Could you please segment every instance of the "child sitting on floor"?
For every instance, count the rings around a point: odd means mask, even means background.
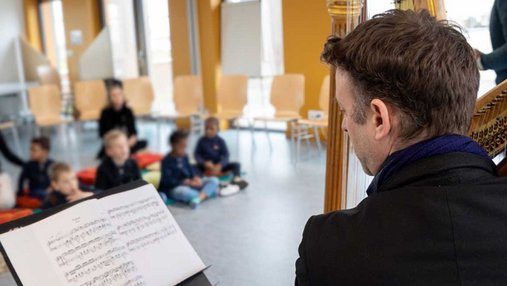
[[[30,160],[24,164],[22,171],[19,178],[17,196],[19,197],[27,195],[28,197],[35,198],[41,201],[44,201],[48,193],[50,182],[48,174],[48,168],[55,162],[49,158],[50,144],[49,138],[43,137],[39,137],[37,138],[33,138],[31,142],[30,153]],[[25,194],[25,189],[28,185],[28,194]]]
[[[84,192],[79,189],[76,175],[68,164],[59,162],[52,165],[49,170],[49,175],[51,182],[51,190],[48,196],[42,206],[43,209],[46,209],[61,205],[70,202],[72,202],[94,195],[90,192]]]
[[[229,161],[229,152],[225,141],[218,135],[219,127],[219,120],[214,117],[210,117],[205,122],[205,136],[201,137],[197,144],[194,155],[195,159],[196,159],[198,168],[202,171],[204,175],[214,176],[218,176],[223,173],[232,172],[233,176],[232,184],[236,184],[242,189],[247,187],[248,183],[241,178],[241,167],[239,163]]]
[[[141,179],[140,171],[136,162],[130,158],[130,150],[127,137],[121,130],[110,130],[104,137],[104,142],[106,157],[99,166],[97,170],[95,188],[100,191],[106,190],[118,186],[137,180]]]
[[[188,203],[190,207],[195,209],[203,200],[217,196],[219,185],[218,179],[214,177],[205,177],[201,178],[195,174],[187,156],[186,151],[188,143],[188,136],[187,132],[176,130],[170,137],[171,152],[164,157],[161,164],[161,171],[162,173],[159,191],[163,193],[168,197],[181,202]]]

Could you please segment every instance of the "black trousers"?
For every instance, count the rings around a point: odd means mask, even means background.
[[[240,163],[234,162],[230,162],[232,163],[229,163],[224,166],[222,166],[222,170],[221,171],[225,173],[227,172],[231,172],[235,177],[239,177],[241,174],[241,167]],[[205,171],[205,168],[203,164],[198,164],[197,167],[198,170],[201,175],[203,175]]]

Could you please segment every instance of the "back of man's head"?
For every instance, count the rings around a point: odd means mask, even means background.
[[[479,74],[474,57],[474,52],[457,26],[444,21],[438,21],[426,11],[418,12],[393,10],[376,16],[359,26],[343,39],[332,37],[328,39],[322,54],[322,60],[347,73],[351,80],[356,98],[353,119],[361,125],[365,120],[368,107],[372,99],[380,99],[398,109],[401,117],[399,131],[400,140],[408,140],[416,137],[423,133],[428,138],[446,134],[466,134],[470,124],[479,84]]]

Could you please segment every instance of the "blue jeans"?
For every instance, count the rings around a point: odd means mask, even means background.
[[[197,189],[189,186],[179,186],[173,189],[169,193],[170,197],[178,201],[185,202],[189,202],[200,195],[201,192],[205,193],[207,197],[213,197],[217,195],[218,188],[219,186],[219,182],[218,178],[214,177],[203,177],[202,180],[203,184],[201,188]]]

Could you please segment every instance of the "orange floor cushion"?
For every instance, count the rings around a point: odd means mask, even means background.
[[[0,224],[1,224],[27,216],[31,215],[34,212],[30,209],[11,209],[13,210],[0,211]]]
[[[163,155],[155,153],[152,153],[146,152],[144,153],[139,153],[132,155],[132,159],[134,159],[137,163],[140,169],[144,169],[148,166],[152,164],[160,161],[163,159]]]
[[[41,207],[42,206],[42,202],[40,199],[32,197],[26,196],[21,196],[16,199],[16,206],[20,208],[27,209],[36,209]]]
[[[97,169],[94,167],[90,167],[92,168],[87,168],[82,170],[77,173],[77,177],[80,183],[84,185],[91,186],[95,185]]]

